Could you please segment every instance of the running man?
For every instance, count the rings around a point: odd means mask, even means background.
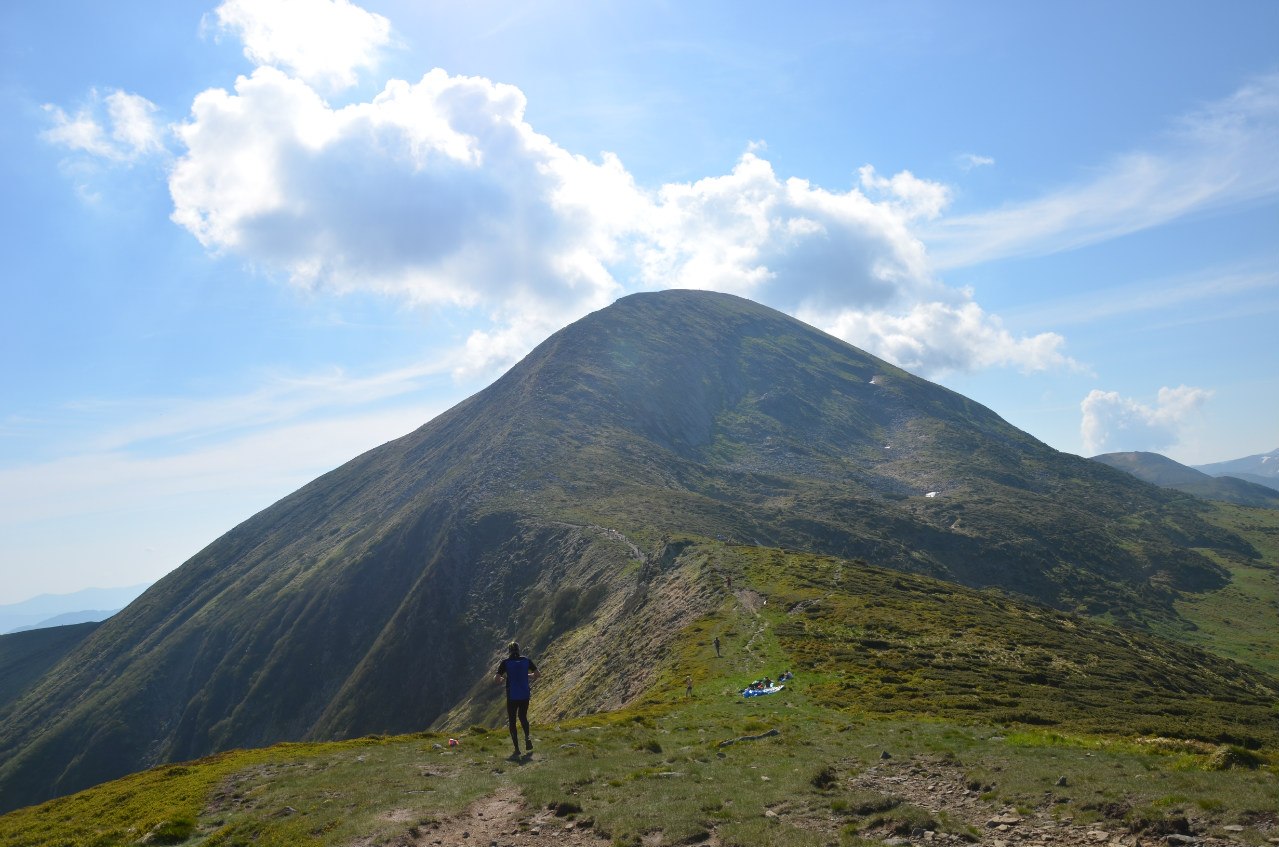
[[[499,663],[494,679],[498,682],[504,682],[506,687],[508,721],[510,734],[514,747],[514,757],[518,757],[520,753],[516,724],[517,715],[523,729],[527,751],[531,753],[533,748],[527,714],[531,692],[530,682],[538,678],[538,669],[531,659],[520,655],[520,648],[517,642],[512,641],[508,646],[508,657]]]

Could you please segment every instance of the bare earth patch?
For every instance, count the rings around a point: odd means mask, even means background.
[[[419,827],[412,839],[402,842],[407,847],[453,847],[457,845],[488,847],[550,847],[554,845],[578,845],[592,847],[610,843],[583,821],[567,821],[550,810],[532,810],[526,804],[517,789],[508,786],[489,796],[481,799],[457,816]]]

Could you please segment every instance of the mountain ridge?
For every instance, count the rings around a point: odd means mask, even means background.
[[[1215,476],[1182,464],[1156,453],[1144,452],[1119,452],[1094,456],[1092,460],[1130,473],[1138,478],[1156,485],[1181,491],[1210,500],[1266,508],[1279,508],[1279,490],[1227,474]]]
[[[1253,455],[1237,459],[1195,466],[1195,469],[1215,477],[1230,476],[1273,489],[1279,490],[1279,449],[1266,453]]]
[[[89,588],[65,594],[41,594],[23,601],[0,605],[0,633],[9,633],[20,627],[44,625],[43,622],[64,614],[75,613],[84,613],[90,610],[118,610],[142,594],[151,583],[143,583],[131,586],[115,588]]]

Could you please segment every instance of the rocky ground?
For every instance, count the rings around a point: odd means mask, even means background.
[[[966,825],[970,832],[962,834],[919,829],[903,834],[886,827],[861,833],[863,837],[895,847],[939,847],[975,842],[986,847],[1219,847],[1237,847],[1245,843],[1230,826],[1210,829],[1202,822],[1186,820],[1186,826],[1156,828],[1134,833],[1113,821],[1102,823],[1079,823],[1053,815],[1053,802],[1047,798],[1043,807],[1026,813],[1010,809],[996,810],[967,784],[963,768],[942,760],[885,760],[846,780],[846,788],[896,797],[937,817],[945,816],[953,828]],[[396,847],[588,847],[601,847],[612,842],[595,830],[590,818],[564,815],[565,810],[529,808],[513,785],[475,803],[460,815],[414,828]],[[838,844],[841,821],[831,818],[804,820],[804,829],[829,829],[831,845]],[[1263,831],[1271,844],[1279,844],[1279,819],[1260,822],[1253,828]],[[647,834],[642,847],[658,847],[666,843],[660,831]],[[765,809],[760,813],[774,818],[798,813]],[[721,847],[722,841],[712,831],[706,847]]]
[[[1153,845],[1224,847],[1243,843],[1232,836],[1243,827],[1223,827],[1209,834],[1205,822],[1188,820],[1182,825],[1161,825],[1135,833],[1116,821],[1081,823],[1053,814],[1055,804],[1050,797],[1038,808],[1024,814],[1012,809],[1001,810],[993,815],[990,804],[980,799],[980,792],[967,785],[963,768],[946,762],[921,760],[899,761],[890,759],[883,761],[852,778],[848,783],[853,787],[896,796],[935,815],[945,814],[950,820],[963,823],[980,833],[979,843],[993,847],[1149,847]],[[876,833],[888,845],[927,844],[965,841],[960,835],[915,830],[907,837],[891,832]],[[1270,844],[1279,844],[1279,822],[1272,820],[1257,824],[1269,837]]]

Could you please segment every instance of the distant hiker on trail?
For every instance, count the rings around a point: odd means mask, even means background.
[[[508,721],[510,734],[514,747],[513,757],[519,757],[520,751],[516,726],[517,715],[522,726],[525,740],[526,750],[531,753],[533,748],[527,714],[531,692],[530,681],[538,678],[538,669],[531,659],[520,655],[520,648],[517,642],[512,641],[508,646],[508,657],[499,663],[495,676],[495,681],[505,683],[506,688]]]
[[[716,653],[717,658],[721,657],[721,648],[719,636],[715,636],[713,641],[713,645]]]

